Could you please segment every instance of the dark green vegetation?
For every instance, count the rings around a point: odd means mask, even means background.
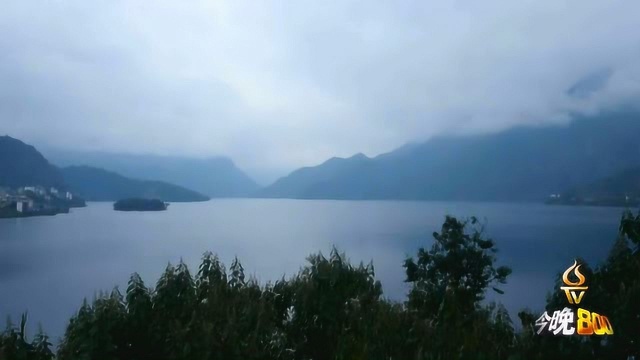
[[[64,190],[64,182],[63,177],[59,170],[48,162],[34,147],[26,144],[19,140],[6,136],[0,136],[0,187],[5,187],[16,188],[22,186],[39,185],[47,187],[53,186]]]
[[[371,159],[361,154],[346,159],[333,158],[318,166],[299,169],[256,194],[260,197],[292,198],[446,200],[513,201],[544,201],[551,194],[562,193],[573,187],[583,185],[640,165],[640,115],[636,113],[617,113],[577,119],[567,125],[551,127],[521,127],[490,135],[458,137],[438,137],[425,143],[406,146]]]
[[[23,313],[20,323],[17,327],[8,319],[5,331],[0,336],[0,359],[14,360],[47,360],[55,358],[52,349],[52,344],[49,340],[48,336],[40,329],[32,341],[28,341],[26,331],[27,315]]]
[[[483,235],[475,219],[463,221],[447,217],[440,231],[433,234],[434,244],[428,249],[419,249],[416,256],[405,261],[406,281],[412,285],[405,303],[390,302],[383,297],[380,283],[375,278],[373,265],[352,265],[345,256],[334,249],[328,258],[320,254],[309,256],[307,265],[294,276],[261,286],[253,279],[246,277],[242,265],[235,259],[228,270],[212,253],[206,253],[196,274],[192,275],[185,264],[169,265],[152,290],[137,274],[133,275],[124,294],[117,289],[83,305],[71,320],[57,352],[57,359],[425,359],[621,359],[640,352],[640,279],[637,275],[640,271],[640,217],[625,213],[622,219],[618,237],[607,260],[597,268],[585,270],[589,279],[588,306],[610,316],[616,334],[606,339],[595,337],[542,337],[534,335],[533,323],[540,314],[523,311],[519,314],[523,329],[515,330],[508,313],[502,306],[483,302],[485,291],[500,291],[500,284],[506,282],[511,270],[497,265],[495,243]],[[52,359],[51,346],[41,333],[31,342],[24,338],[24,324],[17,328],[10,324],[0,338],[0,359]],[[555,291],[548,301],[548,310],[564,305],[563,294]]]
[[[0,207],[0,218],[9,218],[22,217],[22,214],[16,210],[13,206],[8,206],[4,207]]]
[[[56,215],[62,213],[68,213],[70,208],[64,208],[41,210],[29,212],[19,212],[12,207],[2,207],[0,210],[0,218],[17,218],[21,217],[44,216],[51,216]]]
[[[633,354],[637,360],[640,356],[640,275],[640,212],[636,217],[627,211],[622,217],[618,235],[611,248],[607,259],[596,268],[584,267],[580,268],[587,279],[588,291],[579,306],[600,314],[606,314],[610,319],[614,328],[614,334],[605,340],[597,337],[536,337],[532,331],[524,331],[521,337],[521,350],[525,359],[564,359],[568,358],[585,359],[628,359]],[[565,293],[555,290],[547,300],[547,310],[563,309],[567,303]],[[533,328],[533,324],[540,315],[524,311],[518,314],[525,330]],[[555,289],[564,285],[561,279],[562,272],[559,268]]]
[[[12,193],[10,194],[6,193],[0,194],[0,218],[9,218],[39,216],[54,215],[62,213],[68,213],[71,208],[77,208],[86,206],[85,200],[78,196],[67,197],[67,193],[58,191],[57,193],[53,193],[40,187],[38,187],[36,192],[22,188],[19,194]],[[17,202],[23,202],[23,211],[18,211],[16,207]]]
[[[152,179],[166,182],[199,192],[213,198],[247,196],[258,189],[258,185],[235,165],[230,159],[221,157],[202,159],[149,155],[140,155],[92,152],[52,151],[45,152],[53,163],[63,166],[83,164],[101,168],[116,172],[124,176],[136,179]]]
[[[167,209],[167,204],[161,200],[155,199],[129,198],[127,199],[123,199],[115,202],[113,206],[115,211],[163,211]]]
[[[581,186],[575,187],[562,194],[559,198],[549,200],[550,203],[558,204],[577,205],[591,205],[633,207],[640,205],[640,167],[635,167],[617,173],[613,175],[597,181]]]
[[[175,185],[159,181],[152,181],[138,180],[127,178],[118,174],[101,169],[85,166],[73,166],[62,169],[65,180],[73,190],[79,193],[86,199],[90,201],[115,201],[125,198],[136,198],[159,199],[163,201],[175,202],[204,201],[208,200],[207,196],[195,192]]]
[[[25,210],[21,212],[17,211],[15,202],[0,201],[0,218],[15,218],[22,217],[45,216],[50,216],[69,212],[71,208],[77,208],[86,206],[84,199],[77,197],[72,199],[54,198],[44,199],[43,197],[37,196],[33,196],[29,198],[32,199],[34,206],[30,208],[25,208]]]

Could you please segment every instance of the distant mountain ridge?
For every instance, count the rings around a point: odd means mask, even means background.
[[[317,166],[304,168],[295,171],[256,193],[256,197],[320,199],[381,199],[426,200],[505,201],[543,201],[550,193],[559,193],[566,189],[600,179],[627,168],[640,165],[640,117],[637,112],[607,114],[576,119],[566,126],[532,127],[519,127],[495,134],[459,137],[438,137],[421,144],[412,144],[371,159],[361,154],[345,159],[333,158]]]
[[[103,192],[87,199],[107,199],[117,193],[119,197],[147,197],[135,192],[143,191],[165,201],[176,201],[169,194],[181,194],[190,199],[203,199],[207,197],[186,188],[197,190],[215,197],[246,197],[320,199],[364,199],[494,201],[544,201],[551,194],[557,194],[604,179],[624,170],[640,166],[640,115],[636,112],[620,112],[576,119],[567,125],[540,127],[519,127],[498,133],[478,136],[438,137],[424,143],[406,145],[394,151],[371,158],[361,154],[348,158],[332,158],[317,166],[301,168],[261,189],[228,159],[190,159],[158,156],[93,153],[77,153],[73,156],[57,157],[59,163],[85,164],[91,161],[123,175],[88,167],[74,167],[60,172],[32,147],[9,137],[0,137],[0,186],[27,185],[34,181],[63,187],[66,182],[89,193],[91,189],[84,187],[93,183],[107,188],[93,190]],[[126,178],[157,179],[164,181],[134,180]],[[128,192],[121,190],[129,186],[137,191]],[[178,186],[165,183],[173,178]],[[34,170],[24,164],[37,164]],[[145,190],[141,184],[153,187]]]
[[[15,189],[22,187],[31,186],[55,187],[61,190],[67,190],[80,195],[87,200],[102,201],[113,201],[128,197],[157,198],[167,201],[199,201],[208,200],[208,197],[191,190],[164,182],[158,181],[146,181],[130,179],[115,173],[96,168],[82,167],[72,167],[61,169],[53,165],[34,147],[14,138],[7,136],[0,136],[0,186]]]
[[[595,205],[618,206],[638,206],[640,203],[640,166],[623,170],[612,175],[583,185],[577,186],[562,193],[560,197],[549,199],[550,203],[574,205]]]
[[[119,174],[98,168],[86,166],[72,166],[61,169],[66,182],[73,191],[78,193],[87,200],[92,201],[115,201],[128,198],[158,199],[163,201],[176,202],[207,201],[208,197],[191,190],[175,185],[160,181],[138,180],[125,177]]]
[[[64,179],[58,168],[48,162],[46,158],[32,146],[9,136],[0,136],[0,186],[15,188],[25,186],[30,186],[39,185],[47,187],[51,186],[64,189]]]
[[[203,159],[170,156],[125,154],[101,152],[90,152],[68,151],[50,149],[45,153],[56,164],[60,166],[84,165],[101,168],[118,173],[125,176],[137,179],[150,179],[164,181],[190,189],[214,198],[231,197],[244,197],[256,191],[259,187],[251,178],[235,166],[232,160],[222,157]]]
[[[298,198],[323,198],[326,196],[330,198],[359,198],[358,193],[359,189],[355,187],[357,181],[362,181],[358,175],[369,171],[374,160],[365,156],[364,154],[358,154],[348,158],[342,158],[334,157],[317,166],[311,167],[304,167],[294,171],[289,175],[278,180],[273,184],[257,193],[257,197],[272,197],[277,198],[281,197],[285,198],[289,197]],[[352,185],[350,186],[342,186],[334,189],[334,193],[328,194],[321,188],[329,185],[337,179],[344,179],[343,185]]]

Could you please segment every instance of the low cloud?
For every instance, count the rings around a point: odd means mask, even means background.
[[[637,30],[640,2],[628,1],[507,2],[490,0],[482,1],[401,2],[329,1],[254,2],[244,1],[96,1],[29,1],[4,4],[0,17],[0,130],[35,144],[73,149],[200,156],[227,155],[257,177],[270,178],[299,166],[314,164],[334,155],[347,156],[360,151],[372,156],[412,141],[421,141],[438,134],[495,132],[518,124],[566,123],[569,113],[590,113],[635,102],[640,98],[640,34]]]

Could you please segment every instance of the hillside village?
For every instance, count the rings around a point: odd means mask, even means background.
[[[16,188],[0,187],[0,218],[5,217],[21,217],[41,215],[54,215],[60,213],[67,213],[70,208],[87,206],[82,198],[75,196],[71,192],[52,187],[46,188],[43,186],[25,186]]]

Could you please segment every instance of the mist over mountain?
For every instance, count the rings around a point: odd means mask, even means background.
[[[219,157],[204,159],[150,155],[139,155],[98,152],[84,152],[47,149],[46,153],[53,163],[61,166],[84,165],[101,168],[119,173],[124,176],[139,179],[164,181],[190,189],[214,198],[219,197],[239,197],[246,196],[258,189],[258,185],[235,165],[229,158]]]
[[[517,127],[500,133],[476,136],[438,137],[421,144],[411,144],[371,159],[361,154],[348,158],[333,158],[318,166],[301,168],[282,178],[255,195],[261,197],[318,199],[386,199],[431,200],[508,201],[541,201],[552,193],[560,193],[572,187],[589,183],[634,166],[640,166],[640,116],[634,112],[619,112],[575,119],[567,125],[543,127]]]
[[[564,192],[558,197],[550,199],[549,203],[584,205],[635,206],[640,205],[640,166],[623,170],[612,175],[592,182],[574,187]]]
[[[130,179],[119,174],[101,169],[84,166],[74,166],[61,169],[51,164],[36,148],[21,141],[8,136],[1,136],[0,141],[0,186],[15,188],[26,186],[52,186],[62,189],[69,190],[87,200],[96,201],[113,201],[128,197],[155,198],[167,201],[201,201],[208,200],[207,196],[179,186],[160,181],[140,180]]]
[[[90,201],[115,201],[126,198],[137,198],[158,199],[163,201],[176,202],[205,201],[209,199],[206,196],[185,188],[175,185],[160,181],[141,180],[131,179],[116,173],[101,169],[87,166],[72,166],[61,169],[66,182],[72,190]]]
[[[0,136],[0,186],[15,188],[23,186],[31,186],[36,185],[47,186],[53,186],[63,188],[64,184],[63,176],[57,168],[49,163],[48,161],[36,148],[10,136]]]

